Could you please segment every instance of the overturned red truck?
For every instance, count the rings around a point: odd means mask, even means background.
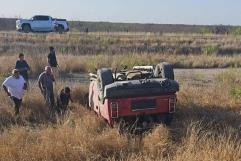
[[[176,93],[179,89],[179,84],[174,79],[174,75],[173,66],[168,63],[164,62],[154,66],[136,66],[131,70],[122,70],[119,72],[115,71],[113,74],[109,68],[104,68],[97,70],[97,74],[90,74],[89,98],[88,105],[95,113],[102,117],[112,126],[117,122],[121,123],[122,128],[129,129],[131,128],[136,130],[141,129],[148,129],[160,123],[170,124],[176,109]]]

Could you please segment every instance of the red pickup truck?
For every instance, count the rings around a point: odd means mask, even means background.
[[[179,84],[174,79],[173,65],[164,62],[159,64],[155,68],[152,66],[136,66],[131,70],[126,70],[112,73],[111,69],[103,68],[98,70],[96,74],[90,74],[89,98],[88,105],[95,113],[102,117],[112,126],[117,122],[121,122],[122,128],[129,129],[141,130],[150,128],[157,124],[161,123],[170,124],[176,109],[176,93],[179,89]]]

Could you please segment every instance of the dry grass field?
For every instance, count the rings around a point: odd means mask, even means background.
[[[17,161],[23,160],[30,161],[89,160],[107,160],[111,161],[117,160],[122,161],[126,160],[135,161],[149,160],[178,161],[240,161],[241,157],[241,74],[235,69],[230,69],[214,76],[212,83],[206,82],[193,83],[187,82],[181,77],[177,78],[181,86],[178,96],[178,103],[175,118],[170,126],[161,125],[146,133],[141,136],[134,136],[128,133],[119,134],[117,127],[111,128],[100,118],[90,111],[83,107],[84,97],[89,87],[79,82],[62,81],[57,83],[56,92],[66,84],[71,87],[74,101],[70,106],[70,112],[65,116],[54,120],[49,118],[47,109],[37,87],[35,79],[31,83],[31,89],[25,93],[20,119],[13,116],[13,109],[9,100],[1,89],[0,94],[0,161]],[[111,53],[112,47],[108,47],[99,53],[95,47],[103,45],[94,43],[92,37],[114,38],[118,36],[119,40],[113,43],[113,50],[127,46],[135,48],[133,44],[148,42],[154,39],[164,39],[175,46],[178,41],[189,39],[200,40],[202,45],[220,43],[230,47],[235,44],[237,48],[241,38],[210,35],[174,35],[130,34],[112,34],[102,33],[85,35],[77,34],[70,37],[72,33],[64,35],[51,35],[32,34],[28,36],[24,34],[0,33],[1,49],[3,45],[10,46],[8,50],[1,53],[0,62],[0,70],[3,77],[10,71],[17,55],[20,51],[25,53],[32,68],[31,74],[33,78],[41,71],[46,62],[45,56],[49,45],[56,46],[60,67],[63,74],[70,72],[85,72],[93,70],[97,67],[106,66],[116,67],[126,64],[130,67],[135,64],[152,64],[164,60],[170,61],[180,67],[205,67],[240,66],[240,57],[238,53],[231,56],[214,53],[173,54],[166,52],[137,52],[129,51],[125,54],[120,51]],[[61,48],[70,45],[90,46],[94,53],[74,50],[69,53],[61,53]],[[206,76],[195,74],[189,79],[198,80],[205,80]],[[83,41],[90,43],[82,45]],[[5,38],[9,39],[8,44]]]
[[[60,69],[62,73],[71,72],[83,72],[94,71],[96,68],[106,66],[108,67],[119,68],[123,65],[129,66],[147,64],[156,64],[162,61],[167,61],[171,63],[176,67],[181,68],[213,68],[236,67],[241,67],[241,36],[228,35],[190,34],[171,34],[149,33],[72,33],[72,32],[60,35],[51,33],[49,34],[26,34],[11,32],[0,32],[0,68],[1,74],[9,72],[9,70],[14,64],[19,53],[23,51],[32,68],[32,74],[35,75],[40,73],[43,67],[47,63],[46,56],[48,53],[48,48],[50,45],[55,47],[59,61]]]

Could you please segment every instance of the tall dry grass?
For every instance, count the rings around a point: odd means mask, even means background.
[[[89,33],[88,34],[71,32],[66,34],[60,35],[54,33],[46,34],[25,34],[13,32],[4,32],[0,34],[0,53],[14,54],[15,53],[22,52],[34,54],[41,53],[47,53],[49,45],[55,46],[58,53],[65,54],[83,55],[88,54],[102,54],[100,53],[109,54],[134,53],[139,53],[184,54],[186,55],[191,54],[197,55],[204,54],[216,54],[220,55],[239,54],[241,53],[240,44],[241,46],[241,37],[233,35],[198,34],[185,34],[173,33],[175,34],[165,33],[162,34],[158,33]]]
[[[199,84],[190,84],[184,80],[179,80],[182,88],[178,94],[178,108],[171,126],[167,127],[163,125],[157,127],[141,136],[134,136],[128,133],[120,135],[117,128],[111,128],[100,118],[82,106],[85,101],[85,95],[89,88],[76,82],[65,82],[57,83],[55,90],[57,92],[66,85],[71,86],[74,103],[70,105],[70,111],[67,115],[53,119],[49,117],[48,110],[38,89],[36,82],[31,82],[31,88],[25,95],[20,118],[14,117],[12,104],[1,89],[0,94],[0,160],[4,161],[29,160],[50,160],[54,161],[65,160],[132,160],[136,161],[145,160],[208,161],[214,160],[223,161],[236,161],[241,160],[241,125],[241,117],[240,102],[241,92],[240,75],[235,71],[228,71],[217,76],[212,84],[204,81]],[[61,74],[72,72],[88,72],[100,67],[106,67],[119,68],[123,65],[134,66],[132,65],[155,64],[161,61],[167,61],[172,63],[177,67],[187,68],[240,66],[239,48],[241,44],[240,37],[223,35],[177,34],[129,33],[95,33],[85,34],[71,33],[62,35],[50,34],[30,34],[0,33],[0,71],[1,79],[9,73],[13,67],[19,52],[24,52],[27,60],[32,68],[31,75],[34,79],[41,72],[47,63],[46,56],[49,44],[56,47]],[[194,75],[193,80],[197,79],[198,75]],[[234,54],[228,56],[224,53]]]
[[[128,53],[130,54],[106,55],[101,54],[99,55],[57,55],[59,66],[60,73],[64,74],[71,73],[88,72],[92,72],[99,68],[104,67],[109,67],[113,69],[122,69],[126,64],[130,69],[135,65],[157,65],[158,63],[166,61],[171,63],[177,68],[214,68],[237,67],[241,67],[241,56],[229,56],[203,55],[180,55],[158,54],[152,53],[134,54]],[[35,76],[39,75],[44,69],[47,64],[47,55],[36,55],[26,54],[26,59],[31,67],[30,75]],[[14,67],[18,56],[17,54],[10,56],[0,56],[0,75],[5,75],[9,74]]]
[[[100,118],[90,111],[86,110],[81,104],[84,100],[83,98],[88,88],[77,83],[69,83],[72,90],[75,103],[71,105],[71,112],[63,118],[59,118],[54,122],[48,118],[48,113],[41,96],[33,84],[31,90],[27,92],[21,112],[21,119],[17,120],[13,117],[11,105],[4,94],[0,92],[1,104],[0,108],[1,112],[0,119],[1,124],[0,145],[0,160],[51,160],[55,161],[60,160],[132,160],[136,161],[145,160],[155,160],[198,161],[208,161],[212,160],[225,161],[237,161],[241,159],[241,144],[240,140],[241,136],[240,127],[241,123],[240,108],[240,99],[230,93],[232,90],[233,86],[239,87],[239,77],[235,72],[231,71],[217,76],[216,81],[208,86],[190,85],[181,81],[181,90],[178,94],[178,108],[172,125],[168,127],[161,125],[142,136],[134,136],[130,134],[119,134],[117,128],[111,128]],[[56,92],[65,84],[58,83]]]
[[[104,66],[119,67],[124,64],[130,66],[142,64],[155,64],[161,61],[168,61],[174,64],[176,67],[187,68],[234,67],[232,66],[240,67],[241,37],[232,35],[218,35],[186,34],[170,34],[148,33],[91,33],[87,34],[79,33],[69,33],[61,35],[52,33],[50,34],[24,34],[12,32],[0,33],[0,52],[1,56],[0,63],[0,68],[1,74],[8,72],[13,67],[19,53],[21,52],[25,53],[29,62],[32,67],[32,73],[35,75],[40,72],[47,63],[46,58],[49,46],[54,46],[56,49],[62,73],[71,72],[92,71],[96,68]]]

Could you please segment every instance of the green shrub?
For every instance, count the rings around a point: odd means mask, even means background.
[[[237,97],[241,97],[241,87],[240,86],[238,87],[233,87],[230,92],[232,96]]]
[[[209,28],[205,27],[204,27],[200,29],[200,33],[205,34],[211,34],[212,32]]]
[[[216,76],[216,80],[219,82],[220,82],[226,83],[224,82],[232,83],[232,85],[239,76],[240,78],[240,75],[238,71],[236,70],[238,69],[232,68],[228,70],[219,74]]]
[[[219,49],[217,46],[207,46],[202,48],[202,53],[206,55],[217,54]]]
[[[241,35],[241,27],[235,27],[231,30],[231,34],[237,35]]]

